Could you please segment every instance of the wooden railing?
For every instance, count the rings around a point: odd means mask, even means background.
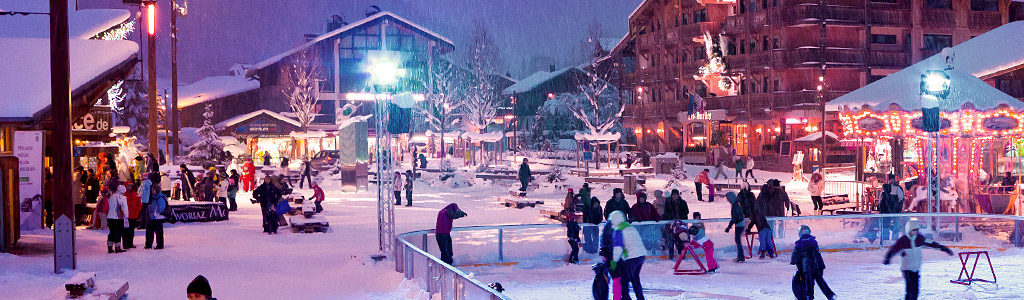
[[[1002,20],[1001,16],[999,12],[970,12],[970,16],[968,19],[968,28],[975,30],[987,30],[992,29],[998,27],[1002,25]]]
[[[909,10],[869,10],[868,14],[869,18],[870,24],[874,25],[891,26],[910,26],[910,15]]]
[[[951,26],[954,22],[954,14],[952,10],[940,9],[922,9],[922,18],[921,22],[924,27],[938,27],[945,28]]]

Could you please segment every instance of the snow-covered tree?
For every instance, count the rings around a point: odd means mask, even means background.
[[[534,136],[538,138],[534,141],[542,145],[545,140],[553,142],[563,138],[572,138],[574,132],[580,130],[582,126],[580,122],[572,116],[572,107],[568,101],[574,99],[566,95],[563,95],[546,101],[538,108],[534,121],[532,130]]]
[[[224,145],[215,131],[214,125],[212,123],[213,113],[211,104],[206,104],[203,115],[204,119],[203,126],[197,129],[196,134],[199,139],[196,143],[187,148],[188,154],[183,158],[189,163],[195,165],[202,165],[204,166],[216,164],[222,157]]]
[[[108,91],[109,103],[114,113],[115,126],[127,126],[129,129],[127,136],[135,137],[140,144],[148,144],[148,100],[145,85],[143,81],[135,80],[129,80],[116,84],[112,89],[116,88],[117,92],[112,94]]]
[[[424,83],[427,92],[425,101],[417,107],[430,130],[440,133],[442,144],[442,157],[446,154],[443,144],[445,132],[455,127],[458,123],[459,112],[463,108],[462,89],[455,66],[447,62],[437,62],[428,75],[429,79]]]
[[[301,125],[304,131],[317,115],[317,103],[316,94],[318,86],[318,80],[321,76],[321,72],[316,59],[318,55],[316,50],[307,50],[300,53],[293,57],[286,66],[284,72],[287,77],[287,83],[282,91],[285,95],[284,101],[291,109],[296,119]]]
[[[676,166],[671,172],[672,178],[668,180],[665,186],[666,190],[677,189],[683,186],[684,181],[688,179],[686,172],[686,165],[684,160],[682,156],[679,156],[677,162]]]
[[[468,58],[469,73],[467,78],[466,101],[466,114],[462,117],[465,123],[475,130],[483,131],[495,118],[500,101],[490,77],[499,65],[497,48],[490,36],[486,26],[478,19],[474,24],[471,41],[471,46]]]
[[[586,132],[595,135],[601,135],[611,133],[619,126],[619,120],[624,109],[616,88],[610,83],[609,78],[613,76],[613,71],[603,72],[599,65],[599,55],[594,55],[589,66],[583,69],[584,76],[577,79],[577,93],[567,95],[571,98],[573,116],[582,122]]]

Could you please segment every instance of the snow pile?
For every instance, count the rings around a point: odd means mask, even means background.
[[[478,133],[471,132],[463,133],[462,137],[468,139],[472,142],[497,142],[503,138],[503,134],[500,132]]]
[[[210,100],[217,99],[249,91],[257,89],[260,87],[259,81],[250,79],[243,76],[212,76],[204,78],[189,85],[183,86],[179,89],[178,107],[182,108],[205,102]]]

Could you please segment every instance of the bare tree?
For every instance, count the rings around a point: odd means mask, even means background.
[[[445,61],[437,61],[429,74],[429,78],[424,83],[427,93],[425,102],[418,107],[430,129],[440,133],[442,160],[446,154],[444,147],[444,133],[451,128],[454,128],[459,121],[457,112],[461,110],[464,106],[461,83],[455,66]]]
[[[292,110],[298,122],[301,124],[302,130],[306,130],[317,114],[317,103],[316,94],[321,73],[317,58],[318,58],[317,51],[313,49],[301,52],[291,58],[285,68],[284,73],[287,77],[288,84],[282,90],[285,96],[284,101]]]
[[[467,79],[468,85],[466,92],[467,101],[464,121],[474,129],[482,132],[492,121],[496,115],[499,102],[498,95],[490,78],[499,64],[497,48],[491,38],[487,28],[482,21],[476,19],[472,35],[470,51],[468,57],[469,75]]]
[[[581,71],[586,75],[578,79],[578,94],[563,94],[563,96],[572,97],[568,103],[572,103],[572,114],[581,121],[590,134],[601,135],[608,133],[619,124],[619,119],[623,113],[624,107],[619,100],[619,96],[615,87],[608,81],[613,74],[614,70],[602,71],[599,64],[600,57],[596,55],[591,58],[591,64]]]

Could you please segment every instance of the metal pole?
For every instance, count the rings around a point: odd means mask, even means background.
[[[51,0],[49,24],[50,34],[51,111],[52,140],[47,147],[51,150],[53,170],[51,180],[53,189],[48,192],[51,196],[55,219],[54,226],[54,272],[60,274],[66,269],[76,270],[75,244],[74,209],[72,201],[72,190],[65,187],[71,186],[73,161],[72,156],[71,104],[68,5],[68,0]]]
[[[178,100],[177,55],[177,50],[178,32],[176,26],[176,17],[178,13],[174,0],[170,0],[172,9],[170,21],[171,31],[171,87],[170,122],[169,126],[173,134],[172,139],[174,143],[173,154],[169,153],[164,153],[172,158],[167,160],[172,165],[180,151],[178,113]]]
[[[824,77],[826,73],[826,13],[827,9],[826,0],[820,0],[819,5],[821,16],[819,17],[820,23],[820,42],[819,46],[821,58],[820,59],[821,66],[819,79],[818,96],[821,106],[821,128],[819,128],[822,136],[821,153],[819,170],[824,179],[827,151],[826,117],[826,102],[824,94]]]

